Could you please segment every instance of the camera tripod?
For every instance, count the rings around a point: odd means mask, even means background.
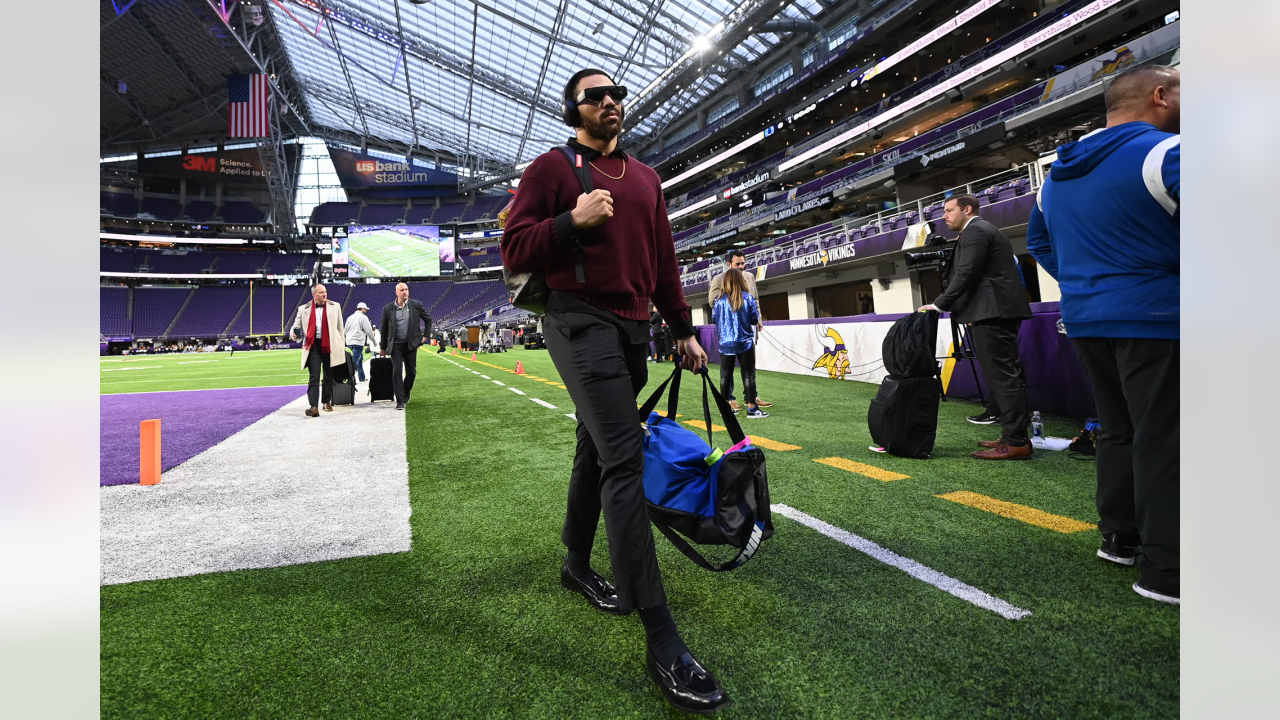
[[[961,330],[960,324],[956,322],[954,315],[949,318],[951,327],[952,341],[952,353],[937,359],[943,360],[952,359],[958,363],[968,358],[976,389],[979,396],[979,400],[985,408],[987,402],[980,383],[976,366],[976,351],[972,346],[972,342],[966,343],[969,338],[969,332]],[[948,400],[945,385],[942,392],[942,400]]]

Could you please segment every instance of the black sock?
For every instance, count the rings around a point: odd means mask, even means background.
[[[589,560],[590,558],[590,553],[569,550],[567,563],[570,571],[573,575],[580,578],[584,578],[589,574],[590,568]]]
[[[682,654],[689,651],[679,634],[667,604],[652,608],[641,608],[638,612],[645,629],[648,647],[659,663],[665,667],[670,667],[673,661]]]

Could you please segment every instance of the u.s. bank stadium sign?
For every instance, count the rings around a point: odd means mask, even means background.
[[[825,267],[831,264],[853,259],[855,255],[855,248],[853,244],[849,244],[796,257],[789,260],[788,269],[794,271],[819,266]]]
[[[769,180],[770,176],[768,172],[764,172],[757,175],[722,191],[722,198],[729,198],[732,196],[754,187]]]
[[[774,221],[780,221],[805,212],[824,207],[832,202],[833,198],[832,194],[826,194],[774,213]]]

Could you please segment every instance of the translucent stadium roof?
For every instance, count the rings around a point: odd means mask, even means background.
[[[435,0],[422,5],[404,0],[281,0],[268,4],[314,124],[505,165],[527,161],[570,135],[559,119],[560,92],[565,80],[578,69],[598,66],[636,94],[692,49],[695,39],[714,30],[741,3],[717,0]],[[704,54],[701,76],[671,94],[627,132],[644,135],[679,118],[726,82],[732,71],[750,67],[781,41],[776,34],[748,34],[732,48],[714,47]],[[777,19],[810,20],[825,7],[819,0],[790,0],[777,4]]]

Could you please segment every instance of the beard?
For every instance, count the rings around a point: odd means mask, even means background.
[[[620,135],[625,117],[625,112],[622,108],[618,108],[617,121],[616,125],[611,123],[606,120],[594,120],[585,116],[582,117],[584,129],[590,137],[607,142]]]

